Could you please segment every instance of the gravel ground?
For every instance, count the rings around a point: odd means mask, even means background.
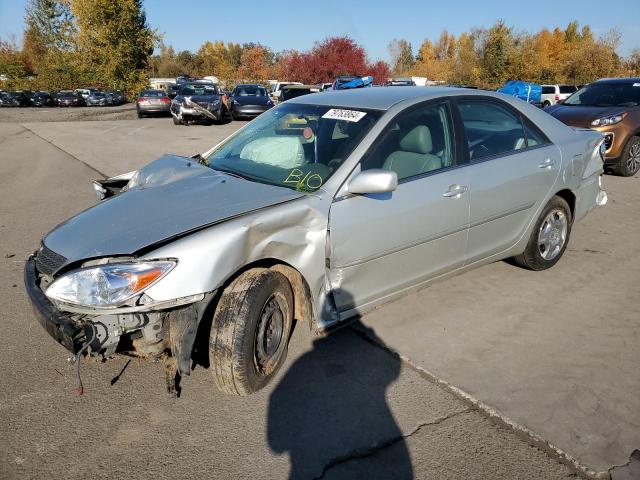
[[[0,122],[24,123],[27,122],[64,122],[80,120],[88,121],[97,120],[113,120],[132,119],[136,118],[135,103],[128,103],[119,106],[109,107],[70,107],[66,108],[62,107],[32,108],[16,108],[4,107],[0,108]]]

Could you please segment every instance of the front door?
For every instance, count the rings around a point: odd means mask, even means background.
[[[387,194],[352,195],[336,199],[331,207],[329,223],[330,233],[329,276],[338,310],[343,311],[378,300],[464,263],[469,216],[468,173],[467,168],[456,168],[456,156],[450,105],[446,102],[422,104],[401,114],[390,123],[363,159],[360,166],[362,170],[380,168],[395,171],[400,182],[396,190]]]

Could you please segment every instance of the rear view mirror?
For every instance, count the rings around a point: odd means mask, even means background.
[[[398,181],[396,172],[382,169],[372,169],[363,171],[350,181],[347,187],[348,192],[354,194],[367,194],[393,192],[397,187]]]

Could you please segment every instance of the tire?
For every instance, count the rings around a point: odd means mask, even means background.
[[[137,116],[139,119],[143,118],[143,114],[141,112],[137,112]]]
[[[535,224],[524,252],[514,258],[515,263],[524,268],[536,271],[548,269],[555,265],[563,255],[569,242],[572,224],[572,214],[568,204],[562,197],[554,196],[546,205]],[[544,229],[547,233],[543,234]]]
[[[551,105],[550,101],[547,100],[543,102],[543,108],[549,107]]]
[[[633,177],[640,169],[640,136],[633,136],[628,140],[617,164],[613,168],[614,173],[620,176],[627,177]]]
[[[174,125],[181,125],[182,123],[182,121],[175,116],[172,115],[172,117]]]
[[[264,388],[276,374],[286,359],[289,338],[293,321],[293,294],[290,284],[284,275],[269,269],[258,268],[247,271],[234,280],[224,291],[214,312],[209,342],[209,355],[214,381],[219,390],[225,393],[244,396]]]

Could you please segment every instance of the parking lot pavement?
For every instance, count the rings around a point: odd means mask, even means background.
[[[628,178],[605,176],[603,182],[609,194],[609,205],[594,211],[573,229],[568,250],[562,260],[551,270],[530,273],[502,261],[448,280],[381,308],[365,317],[365,321],[391,347],[417,366],[448,382],[495,409],[502,416],[521,425],[575,458],[590,469],[602,472],[613,466],[627,463],[633,450],[640,447],[640,233],[640,177]]]
[[[68,354],[36,323],[21,284],[24,258],[38,246],[39,237],[59,222],[94,203],[89,185],[96,172],[46,139],[44,126],[36,136],[30,125],[0,124],[0,305],[2,385],[0,396],[0,477],[7,478],[168,478],[305,478],[565,479],[574,476],[573,470],[433,382],[410,365],[368,340],[360,331],[382,343],[396,339],[383,321],[374,331],[344,328],[324,338],[314,338],[298,328],[293,337],[287,362],[273,384],[252,397],[238,398],[216,393],[208,371],[199,367],[184,382],[179,400],[165,394],[163,367],[159,364],[121,357],[103,364],[86,360],[82,365],[85,397],[74,397],[75,371],[66,361]],[[102,133],[83,121],[66,125],[76,133],[79,145],[91,146]],[[160,155],[167,131],[159,127],[155,136],[149,131],[148,139]],[[385,311],[401,327],[409,321],[400,305]],[[466,367],[480,377],[485,373],[481,348],[477,348],[480,361],[470,361]],[[130,160],[123,150],[112,165],[115,173],[126,170]],[[517,302],[501,299],[506,317],[518,316]],[[429,348],[431,334],[417,324],[412,336],[424,335],[424,348]],[[208,138],[216,135],[217,126],[188,130]],[[508,332],[499,332],[493,341],[499,344]],[[114,143],[127,135],[118,128]],[[453,302],[454,298],[446,295],[438,302]],[[479,337],[479,346],[488,339]],[[150,151],[138,147],[137,153]]]
[[[168,116],[127,120],[80,121],[70,122],[47,122],[25,123],[23,125],[37,135],[107,176],[113,176],[136,169],[166,153],[170,153],[188,156],[206,151],[246,123],[240,120],[222,125],[202,125],[176,126]]]

